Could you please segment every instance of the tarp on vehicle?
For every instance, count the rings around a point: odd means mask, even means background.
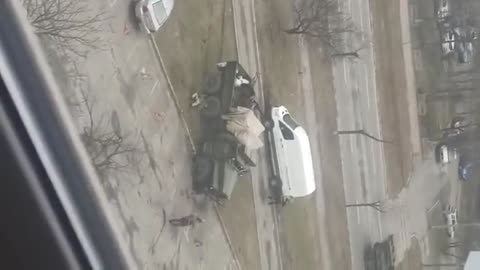
[[[222,119],[227,120],[226,129],[236,137],[241,144],[245,145],[246,149],[255,150],[263,147],[263,142],[259,137],[265,129],[260,120],[256,117],[254,113],[251,109],[243,107],[238,107],[234,108],[231,108],[229,114],[222,115]]]

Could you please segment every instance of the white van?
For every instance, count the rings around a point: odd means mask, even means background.
[[[139,22],[139,26],[142,31],[149,34],[158,30],[165,22],[170,15],[172,11],[174,4],[174,0],[136,0],[138,1],[135,6],[135,14]]]
[[[313,166],[312,157],[309,140],[305,130],[293,119],[287,109],[283,106],[271,108],[271,123],[269,123],[269,143],[271,152],[273,172],[274,177],[271,178],[270,183],[274,197],[280,196],[283,201],[306,196],[314,192],[316,188]]]

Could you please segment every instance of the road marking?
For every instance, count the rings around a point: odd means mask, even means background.
[[[365,81],[366,94],[367,102],[367,108],[370,109],[371,109],[370,94],[368,90],[369,88],[369,75],[367,69],[367,64],[365,63],[363,63],[363,70]]]
[[[348,140],[350,147],[350,153],[352,156],[355,151],[353,142],[352,137],[352,136],[356,136],[354,135],[346,135],[349,136],[347,140]]]
[[[383,229],[381,219],[381,215],[378,211],[376,213],[376,217],[378,229],[378,232],[381,240],[383,237]]]
[[[345,85],[346,87],[346,82],[348,77],[347,74],[346,61],[348,61],[344,58],[342,58],[343,72],[344,77],[343,77]]]
[[[366,197],[368,198],[369,193],[370,189],[370,183],[368,180],[368,176],[371,175],[372,175],[372,173],[370,169],[370,165],[373,163],[376,163],[371,159],[369,159],[367,155],[368,151],[367,152],[367,147],[371,145],[371,144],[367,142],[367,138],[365,138],[361,141],[362,149],[362,161],[364,165],[364,174],[363,174],[366,179],[365,180]]]
[[[360,4],[359,12],[360,22],[360,29],[363,33],[364,32],[364,28],[365,30],[363,19],[364,21],[363,14],[362,6],[364,6]],[[361,1],[361,3],[365,2],[363,0],[357,0],[357,2],[358,4],[358,1]],[[364,37],[362,37],[362,42],[364,41]]]
[[[370,150],[372,158],[374,155],[375,157],[374,149],[374,145],[372,144],[370,144]],[[375,172],[375,175],[377,171],[376,162],[372,162],[373,172]]]
[[[357,224],[359,225],[361,224],[360,215],[360,207],[356,207],[356,208]],[[355,200],[355,203],[358,204],[358,200]]]
[[[159,80],[156,80],[150,91],[149,96],[153,96],[151,95],[153,94],[155,89],[159,82]]]

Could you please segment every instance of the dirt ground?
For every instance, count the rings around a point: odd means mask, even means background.
[[[226,202],[225,206],[220,208],[221,213],[225,222],[226,227],[241,265],[245,269],[260,269],[260,264],[258,244],[256,236],[255,210],[254,211],[252,188],[251,182],[246,179],[240,179],[237,184],[230,200]]]
[[[184,0],[176,3],[172,16],[179,17],[183,20],[167,21],[162,30],[166,32],[161,36],[175,38],[156,39],[158,45],[174,88],[193,134],[198,135],[199,125],[197,109],[190,107],[192,94],[200,90],[203,82],[209,72],[215,70],[217,62],[237,59],[235,36],[231,0],[208,0],[204,1]]]
[[[381,122],[384,138],[393,141],[393,144],[385,144],[385,155],[387,170],[387,191],[390,196],[396,196],[406,184],[410,173],[412,169],[412,151],[410,143],[410,124],[407,112],[407,99],[404,64],[402,49],[401,30],[399,8],[399,1],[370,0],[370,4],[373,16],[373,20],[375,52],[376,73],[378,94],[378,102],[381,118]]]

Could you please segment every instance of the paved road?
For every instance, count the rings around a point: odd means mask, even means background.
[[[349,37],[351,49],[355,50],[366,44],[365,48],[359,51],[360,59],[355,59],[344,57],[335,59],[333,65],[334,81],[338,114],[337,123],[339,130],[356,130],[363,129],[374,136],[382,137],[378,107],[373,47],[368,43],[372,38],[371,18],[369,2],[354,0],[343,1],[342,9],[345,14],[350,14],[355,25],[364,34]],[[379,200],[385,198],[386,188],[386,177],[383,145],[361,135],[341,135],[340,143],[346,203],[359,203]],[[352,265],[357,269],[362,269],[356,267],[363,267],[363,249],[369,243],[382,239],[383,234],[378,212],[358,208],[347,212],[349,226],[352,260]]]
[[[286,260],[283,243],[279,239],[283,229],[278,225],[281,214],[276,208],[268,206],[265,199],[268,193],[268,187],[266,179],[268,172],[265,166],[265,155],[261,150],[258,169],[252,171],[252,179],[257,227],[257,231],[260,253],[261,269],[283,269]],[[252,0],[245,1],[233,0],[234,16],[237,40],[237,47],[239,59],[251,74],[255,74],[258,69],[262,71],[255,29],[254,4]],[[301,110],[305,117],[305,126],[310,134],[320,134],[317,120],[315,111],[321,109],[315,107],[315,100],[313,91],[309,60],[308,49],[303,38],[298,37],[298,48],[293,53],[298,55],[300,59],[299,74],[291,80],[296,80],[298,84],[298,93],[302,99],[300,103],[304,105]],[[317,251],[311,250],[307,252],[319,252],[323,269],[332,269],[334,264],[329,253],[329,249],[326,223],[325,206],[321,165],[316,165],[315,170],[317,188],[315,199],[317,214],[316,226],[318,226],[320,234],[318,240],[321,248]],[[314,139],[315,135],[312,135],[311,143],[314,160],[321,160],[319,149],[319,140]],[[261,75],[258,85],[258,93],[261,99],[263,98]]]
[[[317,111],[321,109],[315,106],[315,100],[313,90],[310,66],[309,52],[307,42],[303,36],[298,36],[297,40],[299,51],[299,55],[302,73],[299,75],[300,87],[304,100],[304,113],[306,121],[305,127],[309,134],[320,134],[319,129],[318,120],[316,119]],[[327,229],[325,207],[326,203],[325,196],[321,162],[318,162],[314,168],[316,185],[317,189],[314,194],[315,198],[317,218],[317,225],[319,229],[320,253],[322,269],[331,269],[335,263],[331,259],[328,242]],[[321,159],[319,143],[319,139],[316,139],[314,135],[310,135],[310,141],[312,152],[312,156],[313,160],[320,161]]]
[[[281,259],[281,247],[279,239],[279,234],[277,209],[267,203],[267,197],[269,194],[268,182],[269,170],[269,164],[266,158],[265,147],[258,152],[256,157],[257,167],[251,171],[251,176],[257,228],[257,238],[258,240],[261,270],[280,270],[284,268]],[[238,55],[238,59],[250,74],[256,74],[261,70],[261,66],[257,38],[254,8],[254,0],[232,0],[233,5],[234,21]],[[256,85],[257,96],[261,105],[264,103],[264,93],[263,93],[261,76],[258,76],[258,81]]]
[[[386,190],[386,170],[383,144],[374,141],[364,136],[358,135],[343,135],[340,140],[345,188],[346,203],[360,203],[387,200],[389,204],[395,205],[386,214],[382,214],[369,208],[349,208],[347,213],[349,224],[350,239],[352,256],[352,264],[357,269],[363,269],[363,255],[364,247],[374,242],[385,239],[387,235],[394,233],[397,247],[397,257],[401,259],[410,242],[410,236],[423,233],[426,229],[426,223],[425,210],[433,204],[433,199],[439,192],[446,180],[436,164],[428,160],[419,166],[411,177],[409,187],[404,189],[397,199],[393,201],[387,199]],[[336,97],[338,112],[338,117],[337,121],[339,130],[354,130],[363,129],[377,137],[382,137],[379,115],[375,73],[375,62],[372,44],[359,52],[360,59],[339,58],[334,62],[333,69],[335,79]],[[354,0],[347,0],[341,9],[347,14],[351,14],[354,23],[363,34],[362,36],[352,36],[349,42],[354,50],[367,43],[363,40],[373,40],[372,23],[369,2]],[[416,99],[410,97],[409,102],[412,106],[407,109],[411,122],[418,125],[416,109]],[[412,127],[412,147],[414,152],[419,152],[418,137],[418,127]],[[406,63],[408,78],[407,88],[410,90],[413,77],[410,58]],[[408,17],[408,11],[401,14]],[[409,35],[403,31],[404,36]],[[405,57],[412,56],[407,53]]]

